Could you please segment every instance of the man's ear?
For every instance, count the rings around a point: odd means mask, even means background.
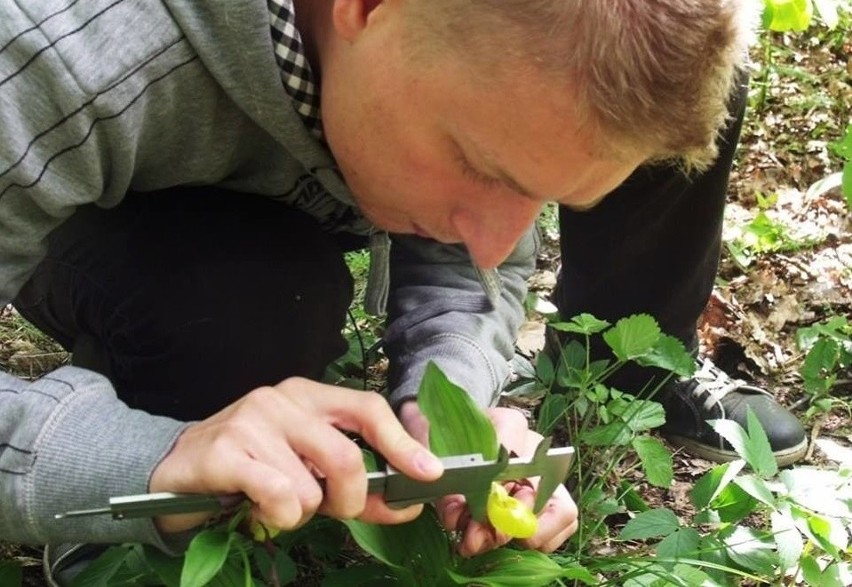
[[[334,27],[338,34],[343,38],[349,41],[354,40],[367,25],[369,16],[372,11],[384,1],[382,0],[334,0],[332,12],[332,19]]]

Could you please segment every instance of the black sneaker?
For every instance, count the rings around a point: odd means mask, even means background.
[[[43,569],[45,580],[50,587],[68,587],[72,585],[75,578],[106,550],[107,546],[99,544],[81,544],[66,543],[62,544],[50,545],[45,546],[43,557]]]
[[[797,418],[775,401],[771,394],[764,390],[731,377],[707,359],[697,359],[699,369],[693,378],[669,383],[661,390],[658,400],[665,406],[667,422],[661,430],[672,444],[682,447],[692,454],[716,462],[727,462],[740,458],[733,448],[707,424],[706,420],[721,419],[734,420],[747,430],[747,408],[751,408],[763,427],[779,466],[789,465],[799,460],[806,454],[808,446],[805,430]]]

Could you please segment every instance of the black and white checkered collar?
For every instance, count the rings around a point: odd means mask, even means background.
[[[299,32],[295,25],[295,14],[292,0],[267,0],[270,16],[271,32],[276,60],[279,66],[285,89],[292,101],[294,107],[312,134],[318,138],[323,139],[319,91],[313,80],[310,64],[307,60]]]

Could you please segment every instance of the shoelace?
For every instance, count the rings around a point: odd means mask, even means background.
[[[732,378],[726,373],[717,367],[709,359],[696,359],[701,366],[700,370],[692,378],[698,382],[691,390],[691,393],[699,399],[707,393],[703,406],[705,410],[711,410],[714,404],[718,404],[722,414],[722,418],[726,418],[724,405],[720,401],[731,392],[738,389],[747,389],[763,393],[763,390],[749,385],[743,380]]]

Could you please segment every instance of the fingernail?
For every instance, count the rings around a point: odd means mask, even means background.
[[[439,459],[431,453],[427,451],[420,451],[415,458],[415,462],[420,471],[430,477],[435,477],[440,476],[443,472],[443,465]]]

